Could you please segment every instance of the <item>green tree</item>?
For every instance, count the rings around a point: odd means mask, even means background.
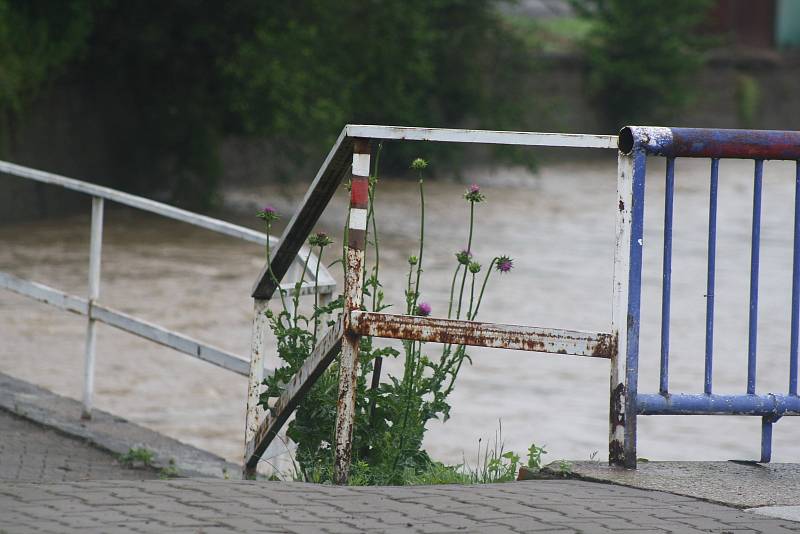
[[[113,148],[118,165],[115,186],[200,207],[210,205],[221,171],[218,151],[222,138],[233,135],[265,139],[296,163],[320,159],[346,122],[449,126],[464,125],[498,128],[516,126],[527,101],[524,88],[512,82],[517,69],[530,68],[521,40],[507,28],[496,8],[503,0],[295,0],[218,2],[210,0],[126,0],[0,0],[0,49],[6,52],[0,72],[0,108],[19,112],[35,91],[60,77],[82,86],[87,94],[114,95],[107,114],[113,117]],[[409,159],[406,151],[392,151],[397,162]]]
[[[698,25],[705,20],[709,5],[709,0],[675,0],[668,2],[660,0],[573,0],[573,4],[580,16],[587,18],[593,22],[592,29],[583,43],[589,67],[588,84],[591,93],[613,127],[629,123],[656,121],[670,117],[690,100],[693,93],[688,81],[704,61],[702,52],[708,40],[699,33]]]

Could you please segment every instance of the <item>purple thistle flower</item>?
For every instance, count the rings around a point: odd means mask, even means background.
[[[425,317],[430,315],[432,309],[430,304],[426,302],[420,302],[416,308],[416,315]]]
[[[272,205],[267,204],[263,207],[256,213],[257,217],[263,220],[268,223],[275,221],[279,218],[277,211]]]
[[[496,269],[502,273],[506,273],[510,271],[513,267],[513,260],[509,257],[504,255],[497,258],[496,261]]]
[[[480,192],[480,187],[476,184],[471,184],[468,188],[465,194],[464,193],[464,198],[470,202],[474,203],[481,202],[485,200],[485,196]]]

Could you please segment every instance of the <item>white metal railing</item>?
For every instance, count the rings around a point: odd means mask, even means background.
[[[365,197],[370,169],[369,141],[392,140],[603,149],[617,150],[617,136],[605,135],[447,129],[369,125],[346,125],[318,171],[303,200],[285,229],[269,264],[264,266],[253,287],[254,310],[245,436],[244,477],[254,477],[262,456],[308,390],[338,355],[340,375],[336,425],[333,446],[335,456],[334,479],[337,484],[346,482],[349,472],[352,431],[354,423],[359,336],[366,335],[453,343],[454,336],[457,343],[617,359],[613,333],[575,331],[562,329],[528,327],[361,312],[361,276],[364,258]],[[338,187],[349,173],[351,180],[350,210],[361,210],[362,216],[349,218],[350,241],[347,245],[342,318],[331,326],[274,403],[266,410],[259,405],[263,379],[263,337],[267,329],[266,319],[260,311],[266,306],[283,277],[291,273],[290,264]],[[360,193],[355,195],[357,182]]]
[[[22,178],[56,186],[92,196],[92,204],[88,296],[84,298],[69,294],[52,287],[0,271],[0,287],[49,305],[88,317],[85,350],[83,401],[83,418],[91,418],[94,387],[96,340],[96,322],[101,322],[244,376],[251,375],[251,365],[248,359],[98,303],[100,292],[104,201],[108,200],[170,218],[226,235],[265,246],[269,240],[271,245],[277,244],[278,240],[261,232],[127,193],[63,176],[6,162],[0,160],[0,172]],[[318,259],[305,244],[294,257],[288,283],[281,284],[281,289],[294,293],[295,281],[306,265],[306,280],[299,291],[301,295],[318,291],[326,302],[337,284],[323,264],[318,266]],[[319,280],[314,279],[318,268]]]

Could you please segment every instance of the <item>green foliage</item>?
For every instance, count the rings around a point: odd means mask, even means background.
[[[519,469],[523,464],[519,455],[512,451],[506,451],[502,439],[502,425],[491,447],[482,445],[482,440],[478,440],[477,461],[473,467],[465,461],[458,465],[446,465],[437,461],[431,461],[416,467],[408,466],[401,470],[391,482],[395,485],[469,484],[481,484],[510,482],[516,480]],[[373,466],[362,460],[357,460],[352,467],[349,484],[354,486],[384,484],[387,478],[379,466]],[[297,469],[294,474],[297,481],[326,482],[330,479],[331,474],[324,469],[318,468],[304,471]],[[530,444],[526,465],[529,469],[537,471],[541,468],[541,456],[547,452],[543,448]],[[561,476],[569,476],[572,467],[562,460],[558,469]]]
[[[378,370],[383,358],[397,358],[401,353],[390,346],[378,346],[371,337],[363,336],[360,340],[354,428],[350,480],[352,484],[402,484],[419,477],[435,476],[457,478],[455,474],[447,474],[444,466],[435,464],[421,447],[427,423],[433,419],[448,420],[451,407],[447,401],[464,360],[470,361],[464,345],[444,344],[439,358],[428,355],[423,342],[403,340],[403,371],[401,376],[390,375],[382,381]],[[297,445],[297,469],[302,480],[326,483],[333,479],[333,447],[338,395],[338,364],[334,362],[302,399],[286,433]],[[285,365],[264,381],[266,388],[259,402],[268,410],[271,401],[282,393],[284,386],[300,368],[318,342],[316,334],[322,317],[340,312],[343,304],[342,296],[325,306],[320,306],[316,300],[312,313],[307,316],[299,312],[297,292],[292,295],[281,294],[282,310],[266,312],[270,326],[277,339],[277,353]],[[506,272],[511,269],[511,260],[504,256],[492,259],[486,272],[479,277],[480,269],[470,269],[456,258],[447,317],[473,319],[477,316],[488,280],[493,272]],[[377,175],[369,179],[369,206],[367,214],[368,241],[374,260],[370,269],[365,261],[363,307],[377,313],[387,308],[380,280],[380,247],[374,201]],[[427,315],[432,311],[428,304],[420,300],[424,262],[424,182],[422,174],[428,163],[419,158],[412,164],[419,177],[420,208],[420,232],[418,253],[409,259],[405,298],[405,314]],[[480,480],[497,479],[512,465],[515,472],[519,457],[506,455],[501,450],[480,476]],[[475,223],[475,206],[486,200],[478,186],[471,186],[464,196],[469,206],[467,250],[473,251],[472,235]],[[317,243],[320,256],[331,240],[312,236],[311,243]],[[294,297],[293,307],[286,307],[286,296]],[[274,219],[265,219],[268,234]],[[456,292],[456,282],[460,279],[460,289]]]
[[[144,447],[133,447],[126,453],[118,457],[119,462],[123,465],[130,468],[139,467],[147,467],[151,466],[155,456],[154,452]]]
[[[589,67],[588,87],[613,127],[662,120],[670,117],[690,100],[693,92],[688,84],[690,77],[703,63],[702,51],[709,40],[699,35],[698,26],[705,18],[710,4],[709,0],[675,0],[668,2],[660,0],[572,0],[573,5],[581,16],[594,23],[584,41],[585,52]]]
[[[168,479],[177,477],[179,474],[177,467],[173,458],[169,460],[168,466],[160,469],[159,474],[159,479]]]
[[[85,52],[87,40],[93,25],[93,12],[91,0],[75,0],[68,2],[42,2],[19,0],[0,0],[0,55],[3,59],[0,71],[0,110],[18,112],[22,110],[27,98],[31,98],[42,85],[62,71],[69,62]]]
[[[534,470],[539,470],[542,468],[541,459],[542,455],[546,454],[548,452],[543,447],[539,447],[532,443],[528,450],[528,461],[526,465],[529,469]]]
[[[45,0],[0,0],[0,51],[4,55],[0,75],[0,110],[19,111],[35,90],[60,76],[82,85],[88,94],[113,95],[109,108],[117,119],[111,140],[118,164],[115,186],[200,207],[210,206],[220,173],[219,144],[228,135],[265,139],[282,155],[272,172],[289,177],[299,165],[321,158],[346,122],[454,126],[468,122],[490,128],[519,127],[518,116],[528,106],[525,89],[515,82],[519,72],[530,68],[526,46],[498,15],[497,5],[505,0],[409,0],[388,2],[379,0],[299,0],[218,2],[209,0],[136,0],[72,0],[64,3]],[[405,161],[407,154],[400,149],[393,162]]]
[[[558,470],[558,474],[563,477],[569,477],[572,473],[572,464],[565,460],[559,460]]]

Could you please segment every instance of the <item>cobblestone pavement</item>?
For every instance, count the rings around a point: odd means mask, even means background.
[[[731,508],[671,494],[574,480],[540,480],[476,486],[336,487],[298,483],[234,481],[206,479],[177,479],[138,481],[97,481],[43,484],[17,483],[0,484],[0,532],[194,532],[199,533],[252,531],[289,533],[414,532],[434,533],[457,532],[497,533],[504,532],[583,532],[597,534],[617,532],[656,533],[671,532],[762,533],[779,534],[800,531],[800,523],[769,518]]]
[[[146,469],[128,469],[118,463],[114,455],[88,445],[83,440],[72,438],[0,410],[0,485],[7,481],[51,482],[108,479],[136,480],[158,478],[157,471]],[[4,520],[0,514],[0,529]]]

